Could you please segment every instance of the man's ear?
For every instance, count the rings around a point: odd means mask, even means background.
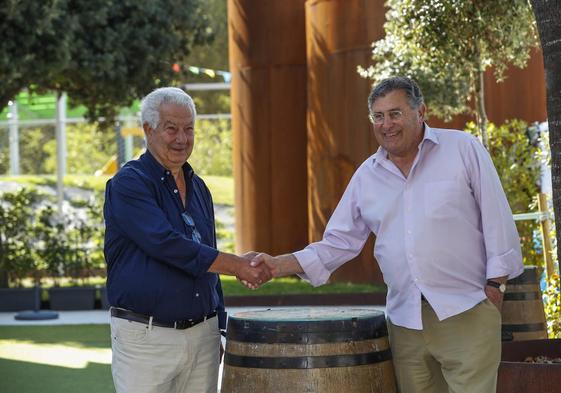
[[[426,109],[426,105],[424,103],[420,105],[418,109],[418,114],[420,122],[421,125],[425,120]]]
[[[151,138],[152,133],[154,132],[150,125],[148,123],[144,123],[143,125],[143,129],[145,133],[147,140],[150,136]]]

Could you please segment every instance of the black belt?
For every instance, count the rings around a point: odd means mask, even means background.
[[[174,321],[175,322],[163,322],[152,318],[151,324],[154,326],[178,329],[181,330],[190,328],[208,319],[215,317],[218,313],[214,312],[207,315],[202,318],[194,320],[194,319]],[[119,308],[111,308],[111,316],[131,321],[149,324],[152,317]]]

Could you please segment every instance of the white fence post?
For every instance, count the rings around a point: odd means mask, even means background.
[[[64,196],[64,184],[63,182],[66,169],[66,134],[65,130],[66,116],[66,93],[59,93],[57,98],[56,107],[56,135],[57,149],[56,147],[57,155],[57,196],[59,212],[62,213],[62,208]]]
[[[20,167],[19,144],[18,115],[17,103],[15,100],[9,102],[10,110],[8,124],[9,122],[9,141],[10,163],[10,174],[16,176],[20,174]]]

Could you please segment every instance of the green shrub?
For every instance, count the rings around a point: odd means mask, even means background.
[[[548,280],[548,284],[543,294],[544,300],[545,300],[544,305],[546,316],[548,334],[549,338],[561,338],[561,298],[560,287],[561,283],[559,274],[555,274]]]
[[[23,188],[16,192],[7,192],[1,194],[0,205],[0,287],[7,287],[13,284],[21,286],[21,280],[35,272],[37,267],[36,260],[33,251],[34,247],[33,228],[33,206],[37,201],[40,195],[33,189],[29,189]]]
[[[513,213],[525,213],[535,209],[536,197],[539,192],[541,150],[529,142],[527,134],[527,123],[520,120],[511,120],[498,127],[490,122],[488,127],[489,141],[489,151]],[[516,222],[521,241],[522,252],[525,264],[543,266],[543,257],[541,245],[536,246],[535,238],[539,232],[539,223],[531,220],[525,220]],[[476,136],[478,132],[474,123],[468,123],[465,130]]]
[[[95,200],[85,202],[74,202],[74,206],[64,206],[64,214],[60,215],[53,205],[47,204],[37,210],[37,221],[34,228],[36,238],[39,242],[37,248],[37,254],[41,259],[47,273],[53,279],[55,286],[59,285],[62,278],[69,278],[72,284],[76,284],[92,274],[93,270],[104,267],[102,250],[103,244],[103,226],[100,208]]]

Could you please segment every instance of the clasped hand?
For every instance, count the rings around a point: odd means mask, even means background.
[[[251,289],[257,289],[275,276],[275,267],[270,261],[271,257],[266,254],[261,254],[252,251],[244,254],[240,257],[245,260],[246,263],[242,264],[242,268],[238,270],[237,278],[242,284]]]

